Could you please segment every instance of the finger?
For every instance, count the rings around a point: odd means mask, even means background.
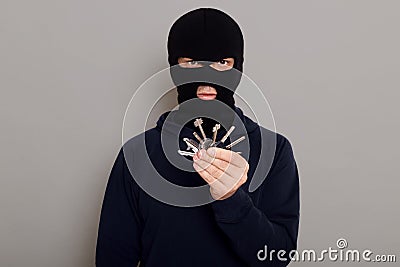
[[[210,188],[215,188],[215,190],[223,192],[226,190],[225,185],[224,185],[211,175],[211,174],[204,170],[201,170],[199,166],[194,164],[194,168],[199,170],[197,170],[197,171],[202,178],[204,180],[209,184]]]
[[[213,158],[209,155],[206,153],[201,153],[200,157],[199,159],[203,161],[200,166],[204,168],[204,169],[208,169],[208,172],[212,174],[215,178],[219,178],[221,176],[220,171],[214,169],[213,167],[214,166],[224,172],[235,179],[239,179],[241,177],[247,172],[247,168],[241,168],[221,159]],[[198,161],[197,159],[196,162]]]
[[[235,176],[233,177],[226,173],[221,170],[215,166],[207,162],[200,159],[195,162],[194,167],[195,165],[197,169],[201,171],[200,175],[204,176],[204,179],[206,179],[210,181],[210,183],[215,182],[215,180],[218,180],[219,182],[223,187],[223,188],[228,190],[227,192],[231,191],[229,190],[233,190],[237,187],[240,186],[239,183],[241,179],[241,176]]]
[[[218,180],[211,175],[204,169],[198,165],[194,163],[193,166],[194,168],[197,172],[207,183],[211,185],[211,184],[216,182]]]
[[[194,164],[199,166],[202,170],[204,170],[214,177],[214,178],[219,179],[225,172],[214,165],[208,162],[201,159],[197,160],[196,160]]]
[[[218,181],[224,185],[224,187],[228,189],[228,193],[230,191],[235,190],[241,186],[242,185],[241,181],[242,181],[241,177],[235,178],[237,177],[233,177],[226,175],[219,178]]]
[[[210,157],[226,161],[236,166],[241,168],[246,167],[247,163],[246,159],[245,159],[239,154],[235,152],[228,150],[220,148],[214,147],[207,149],[207,153]]]
[[[195,164],[196,162],[199,170],[208,172],[214,179],[218,179],[224,186],[226,188],[230,190],[237,190],[247,179],[247,168],[240,168],[225,161],[218,159],[212,159],[209,155],[205,155],[204,150],[197,154],[201,154],[199,159],[194,159]],[[222,163],[223,167],[219,169],[218,162],[226,162]],[[226,166],[228,166],[224,172],[223,168]],[[207,159],[208,161],[202,160]],[[212,163],[209,162],[212,161]]]
[[[244,168],[240,168],[223,160],[217,159],[213,159],[209,156],[208,155],[201,158],[201,160],[203,160],[208,163],[218,168],[222,171],[228,174],[229,176],[234,177],[240,177],[244,175],[244,174],[247,170]]]
[[[210,191],[214,199],[224,199],[231,195],[232,195],[232,193],[236,191],[245,183],[247,179],[247,175],[245,175],[240,179],[232,179],[234,178],[227,176],[229,175],[223,175],[221,178],[216,180],[214,184],[210,184]]]
[[[199,158],[210,163],[215,165],[219,167],[220,169],[225,170],[231,165],[228,161],[225,161],[218,158],[213,157],[204,150],[204,153],[199,153]]]
[[[249,165],[248,165],[247,161],[243,158],[244,162],[244,167],[239,167],[231,162],[226,161],[215,157],[211,157],[208,153],[204,153],[205,151],[204,152],[200,154],[200,159],[201,159],[210,163],[214,165],[228,174],[233,177],[241,177],[246,173],[247,173]],[[226,151],[233,154],[236,152]],[[241,157],[240,154],[239,157]]]
[[[219,199],[225,195],[230,192],[230,188],[225,185],[215,178],[209,173],[198,165],[197,164],[193,164],[194,167],[201,177],[209,184],[210,188],[210,192],[213,198],[215,199]]]

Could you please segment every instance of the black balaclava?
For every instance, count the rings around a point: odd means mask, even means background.
[[[215,88],[217,92],[216,100],[220,101],[230,107],[233,112],[235,103],[233,95],[240,81],[244,58],[243,55],[244,45],[243,36],[239,26],[230,16],[219,10],[211,8],[200,8],[191,11],[180,17],[171,27],[168,38],[168,61],[171,67],[170,71],[172,79],[177,87],[180,110],[189,109],[192,114],[196,109],[203,110],[215,105],[215,100],[198,100],[196,93],[199,85],[209,85]],[[234,57],[234,65],[232,69],[223,71],[219,71],[214,69],[207,64],[200,68],[183,68],[178,65],[178,57],[184,57],[191,58],[196,61],[217,62],[225,58]],[[218,121],[223,120],[229,123],[232,119],[233,113],[229,114],[224,113],[221,119],[217,118],[222,114],[216,114],[217,120],[207,118],[203,118],[206,124],[202,126],[209,129]],[[181,105],[188,100],[196,104]]]

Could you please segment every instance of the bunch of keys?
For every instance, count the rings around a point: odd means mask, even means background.
[[[213,134],[212,139],[206,136],[202,127],[203,120],[201,118],[197,118],[194,123],[195,127],[198,127],[201,133],[202,138],[196,133],[198,132],[193,132],[194,137],[199,141],[197,143],[194,139],[184,138],[183,137],[183,141],[187,144],[187,150],[193,150],[189,151],[178,150],[178,153],[183,156],[189,156],[193,157],[199,150],[203,149],[207,150],[210,147],[216,147],[221,144],[223,144],[234,130],[236,128],[233,126],[231,126],[227,133],[222,137],[220,141],[216,141],[217,131],[221,128],[220,124],[215,125],[212,130]],[[231,149],[231,148],[245,139],[245,136],[243,136],[229,144],[224,147],[226,149]],[[236,152],[240,154],[242,152]]]

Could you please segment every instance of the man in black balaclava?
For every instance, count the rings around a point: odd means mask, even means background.
[[[132,267],[137,265],[149,267],[216,267],[225,266],[229,267],[262,266],[282,267],[289,265],[289,253],[296,249],[299,218],[299,176],[291,145],[288,139],[259,125],[244,114],[235,104],[234,93],[240,81],[243,67],[243,36],[237,23],[224,12],[210,8],[199,8],[185,14],[176,21],[171,28],[168,41],[170,72],[178,91],[179,110],[169,111],[160,116],[155,127],[129,140],[119,152],[109,177],[101,211],[96,250],[96,267]],[[193,119],[200,117],[204,120],[203,128],[208,132],[217,121],[222,127],[229,128],[234,118],[234,124],[245,126],[246,140],[237,145],[235,149],[247,140],[247,152],[243,149],[241,154],[219,147],[200,149],[191,161],[177,154],[177,140],[184,144],[176,131],[182,131],[186,137],[193,135]],[[181,161],[185,160],[190,168],[183,169],[173,165],[173,155]],[[263,181],[253,192],[249,190],[250,182],[255,179]],[[179,190],[163,190],[164,186],[179,185]],[[160,177],[170,183],[159,183],[151,184]],[[197,198],[205,197],[207,202],[197,203]],[[162,198],[160,193],[167,193],[168,201]],[[224,133],[219,131],[219,141]],[[171,157],[166,156],[169,151],[173,152]],[[200,186],[205,189],[198,194]]]

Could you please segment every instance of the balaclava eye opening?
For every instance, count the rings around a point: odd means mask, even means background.
[[[243,36],[239,26],[230,16],[219,10],[211,8],[200,8],[191,11],[180,17],[171,27],[168,38],[168,61],[171,67],[170,71],[172,79],[177,87],[178,95],[178,102],[181,106],[186,101],[197,97],[197,89],[199,85],[209,85],[215,88],[217,92],[216,99],[227,105],[233,110],[235,103],[233,95],[240,81],[244,58],[243,56],[244,46]],[[179,57],[185,57],[190,58],[196,61],[219,62],[225,58],[234,58],[234,64],[232,69],[223,71],[219,71],[212,68],[207,64],[200,68],[185,68],[177,66]],[[210,103],[201,103],[201,105],[207,106]],[[203,100],[206,102],[215,100]]]

